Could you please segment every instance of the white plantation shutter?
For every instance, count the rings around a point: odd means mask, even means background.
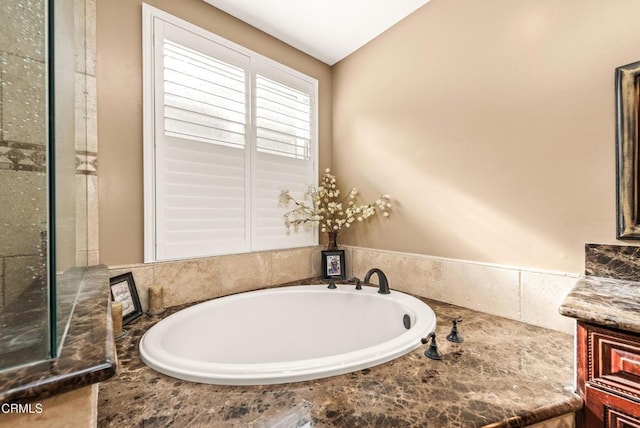
[[[290,75],[284,75],[266,64],[259,64],[256,79],[256,89],[255,116],[257,153],[255,157],[254,203],[254,237],[256,250],[261,250],[310,245],[316,234],[314,227],[302,226],[296,230],[283,228],[282,208],[273,196],[283,189],[290,190],[292,195],[298,200],[302,200],[309,184],[315,182],[311,145],[313,130],[313,112],[311,106],[314,88],[310,83]]]
[[[249,58],[164,21],[156,21],[155,29],[156,111],[155,165],[156,177],[156,260],[165,260],[250,251],[247,229],[249,222],[249,201],[246,194],[249,173],[248,168],[247,138],[249,82],[248,78]]]
[[[301,199],[309,184],[316,183],[316,85],[315,81],[146,5],[144,11],[146,31],[152,34],[152,45],[145,41],[145,52],[153,67],[145,68],[145,261],[167,260],[312,245],[317,244],[317,231],[312,227],[288,232],[283,221],[284,207],[279,204],[278,197],[282,189],[289,189],[295,197]]]

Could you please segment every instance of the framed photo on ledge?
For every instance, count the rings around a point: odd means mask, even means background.
[[[141,316],[143,312],[132,273],[127,273],[110,278],[110,287],[112,300],[116,302],[122,302],[122,306],[123,324],[127,324]]]
[[[322,253],[322,272],[323,280],[342,280],[346,279],[345,250],[324,250]]]

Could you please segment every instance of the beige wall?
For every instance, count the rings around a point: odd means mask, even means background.
[[[100,143],[99,172],[99,184],[100,262],[109,265],[138,263],[143,261],[142,90],[142,68],[141,51],[142,47],[141,0],[97,0],[97,75],[98,99],[98,136]],[[330,67],[220,11],[200,0],[149,0],[149,4],[211,31],[223,37],[318,79],[319,83],[319,132],[320,166],[324,168],[331,161],[331,110],[332,84]]]
[[[334,67],[333,94],[333,168],[344,186],[361,186],[365,199],[389,192],[396,200],[391,220],[381,220],[342,236],[345,244],[512,265],[581,273],[585,242],[615,243],[614,67],[640,60],[639,2],[631,0],[611,2],[600,0],[518,0],[434,0]]]

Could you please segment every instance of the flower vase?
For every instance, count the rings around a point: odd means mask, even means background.
[[[336,231],[330,231],[332,232],[328,232],[328,236],[327,247],[328,250],[336,250],[338,247],[338,232]]]

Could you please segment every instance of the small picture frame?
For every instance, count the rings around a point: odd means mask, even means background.
[[[127,273],[110,278],[110,287],[112,300],[115,301],[122,302],[123,326],[140,317],[143,313],[142,307],[138,296],[133,276],[131,272]]]
[[[345,250],[324,250],[322,253],[322,272],[323,280],[342,280],[346,279]]]

